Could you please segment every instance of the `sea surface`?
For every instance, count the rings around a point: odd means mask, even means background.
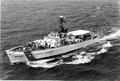
[[[9,80],[68,80],[91,81],[120,81],[120,23],[120,16],[119,18],[120,12],[120,3],[116,0],[73,0],[75,1],[69,0],[2,0],[1,5],[1,39],[0,62],[0,79]],[[26,44],[26,42],[31,41],[38,39],[41,39],[51,31],[59,28],[58,25],[58,17],[63,14],[66,18],[67,24],[66,22],[65,27],[70,29],[71,30],[83,29],[87,30],[91,30],[102,35],[103,37],[100,44],[91,46],[72,52],[69,54],[62,56],[62,58],[47,59],[45,60],[36,61],[37,66],[31,65],[28,63],[25,64],[11,65],[8,57],[5,51],[6,50],[15,46],[22,45]],[[89,58],[80,59],[79,53],[80,55],[81,53],[88,54],[86,55],[97,54],[94,56],[89,56]],[[48,61],[51,60],[53,61]]]

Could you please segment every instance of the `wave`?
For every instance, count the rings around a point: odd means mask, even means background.
[[[107,40],[118,39],[116,38],[120,37],[120,29],[118,30],[119,29],[114,29],[115,32],[116,30],[116,32],[103,37],[101,40]]]
[[[54,64],[46,63],[49,61],[54,59],[46,59],[48,60],[44,60],[34,61],[28,61],[26,64],[29,66],[36,68],[37,67],[50,68],[56,66],[57,63],[52,63]]]

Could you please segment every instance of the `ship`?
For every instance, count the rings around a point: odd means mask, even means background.
[[[73,51],[83,48],[84,48],[91,45],[98,43],[99,43],[100,39],[100,36],[91,31],[79,29],[80,30],[74,30],[70,31],[64,27],[64,25],[66,22],[66,20],[64,16],[60,16],[59,19],[59,24],[60,30],[56,30],[52,31],[46,36],[45,35],[43,39],[38,39],[33,41],[27,42],[26,45],[17,46],[9,49],[7,50],[6,51],[7,54],[9,58],[11,65],[17,64],[20,63],[25,63],[29,61],[34,61],[44,59],[53,58],[64,55],[64,54],[68,54]]]

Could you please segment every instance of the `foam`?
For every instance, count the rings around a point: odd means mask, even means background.
[[[117,39],[120,35],[120,30],[118,30],[118,31],[109,35],[103,37],[101,40],[105,40],[112,39]]]

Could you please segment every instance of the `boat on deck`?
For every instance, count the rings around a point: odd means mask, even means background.
[[[12,66],[13,65],[19,63],[25,63],[29,61],[34,61],[42,59],[53,58],[61,55],[66,54],[73,51],[77,50],[81,48],[85,48],[85,47],[99,42],[100,40],[100,36],[90,31],[86,30],[77,30],[66,32],[67,31],[63,28],[63,21],[60,21],[60,26],[62,31],[58,32],[60,31],[53,31],[48,34],[48,36],[46,36],[42,39],[38,39],[34,41],[28,42],[23,46],[24,45],[20,46],[14,47],[10,49],[6,50],[6,52],[10,60]],[[64,16],[60,17],[60,18],[64,18],[62,17]],[[63,31],[64,29],[65,31]]]

